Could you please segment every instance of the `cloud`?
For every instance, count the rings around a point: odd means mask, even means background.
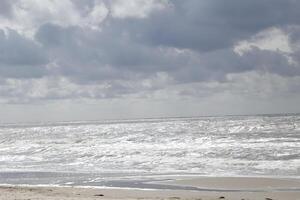
[[[162,45],[180,48],[194,49],[200,51],[211,51],[217,49],[229,47],[242,39],[245,39],[267,28],[284,26],[290,24],[299,24],[299,12],[295,9],[299,7],[299,3],[291,0],[283,2],[279,0],[271,1],[263,1],[256,0],[249,2],[241,2],[236,0],[232,0],[221,2],[216,0],[208,1],[191,0],[189,1],[170,1],[171,6],[161,11],[156,12],[145,20],[138,19],[123,21],[117,26],[125,29],[130,32],[133,37],[137,36],[136,39],[141,38],[140,41],[155,45]],[[122,27],[122,23],[127,25]]]
[[[23,37],[19,34],[13,30],[9,30],[6,32],[0,29],[0,77],[9,78],[13,77],[18,78],[22,78],[39,77],[47,74],[45,66],[47,64],[48,60],[47,56],[44,52],[42,48],[33,41],[30,40]]]
[[[279,51],[283,53],[291,53],[292,51],[290,44],[289,37],[283,30],[276,28],[270,28],[257,34],[253,36],[248,40],[240,41],[234,48],[235,52],[239,54],[243,54],[244,52],[251,51],[254,47],[258,48],[262,50]]]
[[[12,3],[15,1],[13,0],[2,0],[0,3],[0,16],[9,17],[11,15],[12,9]]]
[[[123,18],[132,17],[143,18],[147,17],[154,10],[161,10],[167,5],[167,1],[162,1],[164,0],[159,1],[151,0],[138,0],[140,1],[134,0],[123,1],[121,0],[114,0],[110,7],[112,16],[118,18]]]
[[[192,94],[203,96],[222,92],[225,84],[233,82],[227,76],[244,77],[252,73],[268,76],[274,76],[293,80],[300,76],[299,36],[300,18],[299,10],[300,2],[292,0],[255,0],[244,2],[237,0],[218,1],[220,0],[157,1],[131,0],[127,2],[116,0],[111,1],[97,0],[80,1],[76,0],[48,0],[43,2],[34,0],[2,1],[1,3],[9,12],[0,17],[0,73],[3,82],[1,95],[14,102],[20,101],[30,102],[35,100],[83,98],[87,99],[124,98],[133,96],[138,97],[150,97],[167,88],[173,88],[174,94],[181,96]],[[250,86],[257,86],[255,78],[247,82],[239,79],[239,83]],[[187,85],[194,87],[183,91],[181,87]],[[286,81],[286,85],[293,87],[292,82]],[[201,92],[190,92],[199,89]],[[268,84],[262,81],[262,85]]]

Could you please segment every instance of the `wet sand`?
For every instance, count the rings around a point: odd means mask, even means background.
[[[165,199],[176,200],[180,199],[209,200],[218,199],[241,200],[271,200],[300,200],[300,179],[284,179],[262,178],[214,178],[202,177],[198,178],[188,177],[181,177],[174,181],[157,182],[156,184],[161,184],[181,186],[187,186],[197,188],[197,190],[152,190],[146,189],[142,190],[132,189],[105,189],[70,187],[36,187],[32,186],[28,187],[12,186],[4,186],[0,187],[0,200],[87,200],[110,199]]]

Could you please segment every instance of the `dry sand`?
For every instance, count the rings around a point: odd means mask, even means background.
[[[243,200],[266,200],[270,199],[277,200],[300,200],[300,179],[282,179],[255,178],[184,178],[180,180],[169,182],[164,182],[167,184],[193,186],[195,187],[228,190],[226,191],[199,191],[177,190],[144,190],[122,189],[96,189],[86,188],[64,187],[20,187],[16,186],[12,187],[0,187],[0,200],[88,200],[111,199],[164,199],[175,200],[184,199],[211,200],[216,199]],[[238,188],[245,191],[228,191],[231,190],[238,190]],[[293,189],[290,191],[286,191],[288,189]],[[282,188],[285,191],[281,191]]]

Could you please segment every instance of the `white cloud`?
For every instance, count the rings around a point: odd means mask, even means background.
[[[94,6],[94,7],[88,15],[82,22],[83,26],[91,27],[93,29],[98,29],[100,24],[107,16],[109,11],[103,3],[99,2],[99,3]]]
[[[281,51],[285,53],[291,53],[292,51],[291,47],[290,47],[288,35],[283,31],[277,28],[269,28],[252,37],[248,40],[240,41],[234,48],[235,52],[241,55],[242,54],[248,51],[252,51],[250,50],[254,47],[256,47],[262,50],[279,51]]]
[[[121,0],[116,0],[112,3],[111,8],[112,15],[113,17],[122,18],[131,17],[144,18],[148,16],[153,10],[158,10],[163,9],[166,5],[167,1],[166,0],[162,1],[152,0],[125,0],[127,1]]]
[[[20,33],[28,37],[33,38],[36,31],[40,26],[46,23],[50,23],[57,24],[64,27],[71,26],[77,26],[94,29],[98,29],[100,24],[104,20],[108,13],[108,9],[106,7],[103,2],[99,1],[94,6],[87,14],[83,16],[75,6],[71,0],[42,0],[44,1],[36,0],[19,0],[13,5],[12,10],[12,18],[0,18],[0,28],[4,29],[8,28],[16,30]]]

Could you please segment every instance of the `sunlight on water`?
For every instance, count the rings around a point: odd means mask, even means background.
[[[193,173],[204,175],[222,176],[227,175],[239,175],[290,176],[294,177],[300,175],[300,115],[292,115],[288,116],[244,116],[165,119],[101,122],[88,122],[52,123],[33,125],[1,125],[0,130],[0,172],[66,172],[99,173],[134,173],[138,174],[153,173],[174,173],[178,174]]]

